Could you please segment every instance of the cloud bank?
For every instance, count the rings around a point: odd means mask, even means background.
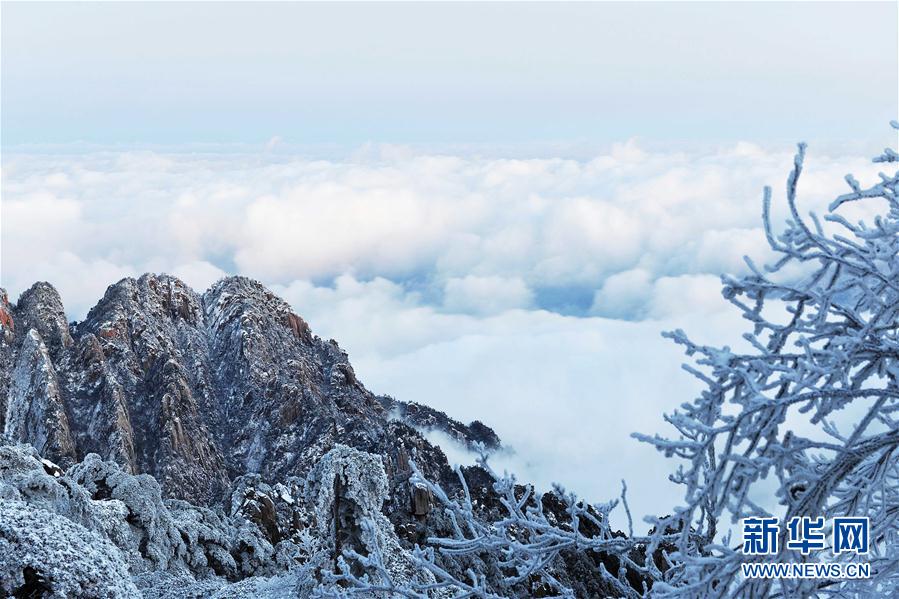
[[[338,160],[318,160],[261,152],[241,154],[183,154],[141,151],[76,154],[5,154],[3,165],[3,281],[15,293],[39,277],[58,281],[74,318],[80,317],[112,278],[146,270],[176,271],[201,288],[225,272],[245,273],[272,285],[308,281],[330,287],[344,274],[366,282],[381,277],[402,285],[405,291],[449,312],[492,313],[512,308],[542,308],[556,312],[639,318],[669,309],[652,299],[674,277],[693,289],[704,275],[740,271],[745,253],[763,261],[766,250],[759,223],[761,186],[783,182],[793,149],[768,152],[744,142],[703,156],[680,152],[649,153],[630,140],[591,160],[490,158],[455,155],[431,155],[388,145]],[[822,210],[847,171],[870,175],[872,168],[863,158],[848,159],[812,155],[802,186],[806,208]]]
[[[662,432],[661,412],[671,410],[697,392],[693,381],[679,369],[680,352],[658,334],[665,329],[682,326],[705,342],[734,343],[742,326],[720,297],[718,275],[745,271],[744,254],[764,263],[768,255],[760,221],[762,185],[782,189],[793,148],[766,149],[743,143],[703,152],[651,151],[632,140],[586,160],[437,153],[396,146],[374,146],[342,158],[316,159],[285,151],[278,144],[255,151],[188,153],[118,150],[68,154],[5,153],[2,168],[2,284],[14,298],[37,279],[55,283],[73,319],[81,318],[111,282],[146,271],[171,272],[201,290],[225,274],[238,273],[257,278],[282,294],[319,334],[337,339],[349,351],[360,377],[374,391],[434,406],[461,420],[482,419],[516,451],[499,462],[545,487],[555,480],[596,500],[616,495],[620,478],[628,478],[635,513],[662,512],[673,504],[675,490],[661,491],[671,464],[628,438],[630,431]],[[849,172],[869,181],[875,171],[865,157],[822,156],[812,151],[800,186],[803,208],[822,211]],[[871,208],[860,205],[848,217],[858,218]],[[775,218],[785,219],[785,206],[776,205]]]

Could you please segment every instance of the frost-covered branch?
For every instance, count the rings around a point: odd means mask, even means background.
[[[874,575],[869,581],[742,581],[737,576],[743,555],[724,541],[704,555],[681,552],[680,577],[670,581],[672,594],[704,596],[710,593],[744,597],[775,595],[800,596],[864,592],[880,595],[899,588],[895,542],[899,512],[899,427],[895,416],[899,406],[899,336],[899,203],[897,197],[898,174],[880,176],[880,183],[864,189],[852,176],[845,177],[851,191],[835,199],[823,222],[814,215],[800,216],[797,190],[806,148],[800,144],[785,194],[791,217],[778,235],[770,218],[771,189],[764,190],[763,217],[766,235],[779,260],[762,270],[747,260],[752,274],[741,278],[723,276],[723,294],[753,326],[745,338],[752,350],[747,353],[695,344],[680,330],[667,335],[693,356],[695,365],[686,368],[706,385],[699,397],[665,419],[677,429],[678,438],[635,436],[686,462],[673,479],[685,486],[685,504],[676,512],[679,525],[712,543],[722,520],[773,514],[785,521],[798,516],[869,516],[873,546],[870,561]],[[885,212],[871,223],[851,223],[835,211],[850,201],[885,201]],[[765,502],[767,481],[776,478],[776,501]],[[782,537],[778,559],[795,561]],[[895,163],[897,154],[889,149],[874,161]],[[849,559],[820,553],[816,559]]]
[[[561,500],[567,521],[561,522],[545,509],[542,498],[529,486],[518,485],[513,475],[498,476],[491,468],[484,453],[478,463],[493,479],[493,490],[503,511],[502,517],[488,522],[478,513],[461,467],[456,469],[461,489],[457,496],[450,497],[442,487],[426,479],[412,460],[411,484],[425,486],[445,515],[453,534],[448,536],[428,538],[426,548],[416,547],[412,553],[416,567],[431,574],[436,582],[428,584],[397,585],[380,564],[382,558],[374,553],[366,556],[345,552],[345,558],[365,567],[367,574],[355,576],[346,564],[332,580],[344,586],[340,594],[387,593],[397,597],[471,597],[488,598],[521,596],[524,583],[538,581],[544,596],[575,597],[574,591],[563,584],[551,573],[565,551],[588,553],[614,558],[619,566],[611,573],[600,560],[597,569],[609,593],[618,597],[641,597],[669,566],[661,546],[669,547],[678,535],[669,528],[660,528],[658,534],[642,537],[628,537],[612,531],[608,523],[610,513],[618,504],[617,500],[604,504],[588,505],[556,485],[553,495]],[[462,576],[449,570],[440,562],[460,558],[480,558],[490,556],[503,576],[489,578],[469,568]],[[654,559],[646,559],[646,555],[657,555],[665,565],[661,570]]]

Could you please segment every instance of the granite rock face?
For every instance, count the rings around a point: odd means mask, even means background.
[[[83,322],[68,325],[60,295],[48,283],[36,283],[13,305],[2,291],[0,306],[0,429],[13,441],[32,444],[39,453],[65,468],[92,453],[117,463],[125,472],[150,474],[160,483],[163,495],[206,505],[220,500],[234,479],[252,472],[269,481],[304,475],[337,443],[384,456],[388,473],[402,471],[409,452],[418,447],[435,461],[421,465],[438,479],[451,475],[440,451],[425,441],[417,430],[438,428],[464,445],[479,442],[498,448],[496,433],[480,423],[464,425],[432,409],[373,395],[357,378],[346,353],[332,340],[323,340],[283,301],[259,283],[243,277],[225,278],[201,295],[173,276],[148,274],[136,279],[124,279],[111,286]]]

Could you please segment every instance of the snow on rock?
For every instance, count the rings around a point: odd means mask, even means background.
[[[436,583],[431,573],[417,566],[409,544],[397,536],[398,527],[384,512],[395,490],[384,468],[386,457],[338,444],[324,454],[304,479],[293,477],[271,485],[256,473],[237,478],[225,503],[211,507],[198,506],[179,499],[164,499],[159,483],[150,475],[134,475],[92,453],[65,471],[44,459],[29,445],[14,443],[0,435],[0,564],[5,593],[44,593],[53,596],[94,597],[296,597],[310,599],[339,591],[328,578],[348,559],[354,574],[427,588]],[[436,509],[415,519],[423,532],[445,530],[449,523]],[[491,575],[492,569],[468,561],[444,560],[445,567]],[[476,482],[477,503],[497,502],[488,496],[485,485]],[[451,589],[432,589],[428,597],[452,596]],[[352,555],[380,557],[377,565],[353,559]],[[377,590],[366,596],[387,599],[390,591]],[[70,559],[68,552],[80,552],[78,559]]]
[[[360,451],[344,445],[337,445],[320,460],[307,479],[306,498],[312,507],[317,538],[324,542],[324,549],[331,555],[338,555],[349,549],[364,556],[379,551],[385,558],[385,566],[394,582],[402,584],[415,580],[425,583],[434,581],[429,573],[417,571],[409,554],[402,548],[391,523],[381,510],[388,495],[388,483],[381,456]]]
[[[24,338],[12,376],[6,404],[3,433],[16,440],[30,442],[40,451],[53,459],[69,463],[75,456],[75,448],[71,437],[68,419],[63,406],[56,372],[44,342],[37,330],[31,328]]]
[[[151,568],[166,569],[172,566],[174,560],[183,560],[187,553],[185,543],[168,509],[163,502],[159,485],[155,479],[148,475],[131,475],[121,470],[115,463],[102,461],[96,454],[89,454],[83,461],[68,470],[68,478],[78,484],[97,502],[115,500],[126,506],[128,521],[135,543],[129,543],[128,550],[136,549],[142,559],[151,562],[146,566]]]
[[[233,487],[228,505],[212,509],[173,499],[163,499],[158,481],[148,475],[133,475],[92,453],[66,471],[49,468],[33,447],[0,439],[0,514],[3,524],[3,580],[10,579],[8,593],[45,580],[60,581],[61,596],[96,597],[138,596],[157,597],[218,597],[295,596],[299,580],[309,580],[310,556],[324,554],[327,546],[308,531],[313,520],[311,507],[303,503],[306,482],[295,478],[271,487],[257,475],[242,476]],[[53,543],[75,550],[95,542],[109,559],[99,558],[96,570],[79,560],[65,560],[63,554],[46,554],[45,570],[26,570],[33,558],[24,540],[31,536],[34,522],[42,519],[63,532]],[[378,463],[375,479],[359,477],[369,489],[374,479],[377,493],[371,497],[358,485],[346,486],[348,494],[368,506],[382,500],[387,488],[383,470]],[[117,591],[122,572],[137,585],[137,592],[130,584]],[[87,590],[79,581],[113,592]],[[52,593],[56,587],[39,587]],[[44,528],[38,533],[52,537]]]
[[[127,565],[115,547],[105,539],[64,517],[17,500],[0,499],[0,591],[9,596],[28,597],[38,596],[63,598],[78,597],[109,598],[128,598],[140,596],[130,577]]]
[[[21,319],[21,325],[24,330],[35,329],[44,341],[51,355],[55,357],[63,350],[73,345],[73,340],[65,314],[63,304],[58,292],[53,286],[46,282],[37,282],[20,296],[17,306],[17,312]]]

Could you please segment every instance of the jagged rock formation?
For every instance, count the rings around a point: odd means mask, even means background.
[[[413,568],[406,552],[432,535],[449,534],[453,523],[431,504],[427,489],[410,484],[412,458],[426,477],[453,493],[461,488],[441,449],[420,434],[437,429],[462,446],[498,449],[501,441],[489,427],[478,421],[465,425],[432,408],[370,393],[357,378],[345,352],[332,340],[321,340],[287,304],[256,281],[230,276],[200,295],[172,276],[150,274],[112,284],[83,322],[68,325],[60,295],[48,283],[36,283],[13,305],[0,288],[0,521],[0,591],[19,596],[149,597],[204,597],[309,596],[320,582],[319,575],[346,547],[365,555],[375,545],[385,551],[387,566],[396,580],[428,580]],[[587,572],[593,559],[572,553],[553,575],[589,595],[604,589]],[[484,471],[476,467],[465,470],[485,517],[499,508]],[[23,559],[32,537],[20,534],[20,525],[59,529],[60,540]],[[501,576],[491,564],[445,563],[462,576],[470,567],[488,576]],[[93,547],[97,554],[94,566],[68,555]]]
[[[246,473],[258,473],[268,481],[305,473],[337,442],[390,457],[423,443],[414,426],[442,427],[463,443],[483,440],[498,446],[496,435],[480,423],[468,427],[430,409],[441,418],[425,424],[418,419],[391,418],[399,409],[422,413],[393,399],[375,397],[358,381],[346,355],[334,341],[320,340],[288,305],[258,283],[240,276],[224,279],[200,296],[175,277],[146,275],[138,279],[125,279],[111,286],[83,322],[68,326],[59,294],[47,283],[36,283],[12,306],[4,294],[0,308],[0,426],[11,439],[32,443],[40,453],[65,467],[92,452],[119,463],[126,472],[151,474],[160,482],[164,495],[206,504],[221,498],[231,480]]]
[[[444,413],[424,405],[413,402],[400,402],[388,396],[382,396],[378,399],[386,409],[391,410],[392,415],[401,421],[412,426],[421,431],[427,431],[436,430],[447,434],[460,445],[473,450],[478,443],[488,450],[495,450],[501,447],[500,439],[493,430],[481,422],[476,420],[467,425],[461,423],[450,418]]]

